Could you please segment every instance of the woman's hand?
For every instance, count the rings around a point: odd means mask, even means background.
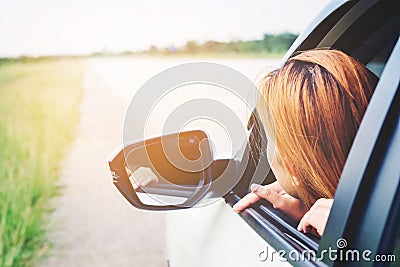
[[[318,235],[322,236],[328,219],[333,202],[333,199],[328,199],[322,198],[317,200],[311,208],[303,217],[300,222],[298,226],[298,230],[307,233],[315,229]]]
[[[263,198],[270,202],[274,208],[279,210],[283,212],[298,222],[304,215],[308,210],[305,204],[300,200],[291,196],[285,192],[277,181],[276,182],[263,186],[254,183],[251,187],[252,192],[248,194],[233,206],[233,211],[238,212],[243,210],[252,204]]]

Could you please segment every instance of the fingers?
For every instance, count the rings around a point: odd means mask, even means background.
[[[260,198],[259,196],[251,192],[237,202],[233,207],[233,211],[235,212],[239,212],[243,210],[249,206],[257,202]]]
[[[267,187],[274,191],[279,192],[283,190],[281,186],[278,182],[279,181],[274,181],[276,182],[271,183],[265,186]]]
[[[322,236],[328,219],[333,202],[333,199],[320,199],[316,201],[309,211],[304,215],[299,224],[297,229],[305,233],[309,232],[314,228],[320,236]]]
[[[275,208],[280,207],[285,202],[281,195],[276,192],[276,190],[281,190],[279,183],[278,186],[276,181],[274,183],[264,186],[257,184],[252,184],[251,187],[252,192],[248,194],[236,203],[233,207],[233,212],[239,212],[243,210],[249,206],[253,204],[262,198],[264,198],[272,204]]]
[[[273,183],[268,185],[262,186],[258,184],[251,184],[251,191],[253,191],[244,197],[237,203],[233,207],[234,212],[239,212],[263,198],[270,202],[274,208],[279,210],[283,212],[293,219],[299,221],[304,215],[308,210],[307,206],[302,201],[287,194],[281,187],[277,181]]]
[[[316,208],[326,207],[327,208],[331,208],[333,203],[333,199],[321,198],[317,200],[311,208],[311,209]]]
[[[268,186],[262,186],[257,184],[253,184],[251,187],[252,192],[260,197],[265,199],[271,203],[275,209],[279,209],[283,207],[288,199],[275,191],[275,185]]]
[[[251,192],[251,193],[248,194],[236,203],[233,207],[233,211],[235,212],[239,212],[243,210],[249,206],[257,202],[260,198],[259,196]]]
[[[315,228],[320,236],[322,235],[325,228],[326,221],[325,216],[322,215],[324,214],[314,212],[312,211],[308,211],[303,217],[300,221],[300,222],[297,229],[302,232],[306,233],[310,232],[312,228]]]

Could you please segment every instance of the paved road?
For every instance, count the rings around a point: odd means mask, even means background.
[[[148,212],[135,209],[128,204],[113,187],[107,164],[107,158],[122,141],[123,120],[128,103],[138,88],[153,75],[171,66],[193,60],[187,59],[144,59],[118,58],[116,59],[94,59],[89,62],[83,83],[84,95],[80,111],[81,116],[75,140],[63,165],[60,183],[62,187],[61,196],[54,199],[53,204],[55,210],[49,217],[51,228],[48,238],[55,244],[49,256],[40,262],[38,266],[100,266],[166,266],[165,214],[161,212]],[[251,60],[221,60],[217,62],[234,67],[252,79],[264,68],[271,65],[276,65],[277,61],[251,59]]]
[[[63,188],[61,196],[54,199],[53,205],[56,209],[50,216],[51,228],[49,238],[55,245],[49,256],[39,263],[39,266],[97,266],[167,266],[165,252],[165,217],[163,213],[141,211],[133,208],[126,203],[112,185],[110,174],[106,164],[108,156],[122,141],[122,127],[126,103],[109,89],[109,85],[93,67],[93,64],[89,64],[84,81],[84,96],[80,111],[81,117],[76,137],[70,152],[63,165],[60,183]]]

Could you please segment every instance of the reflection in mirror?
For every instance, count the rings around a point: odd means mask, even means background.
[[[144,205],[161,206],[170,205],[179,206],[184,204],[188,199],[188,197],[170,196],[168,196],[160,194],[152,194],[146,191],[145,193],[144,191],[138,192],[137,190],[137,194],[139,199]]]
[[[205,185],[203,179],[199,179],[196,181],[200,184],[186,184],[160,183],[160,181],[156,174],[150,168],[140,167],[129,177],[130,181],[138,196],[138,197],[143,204],[157,206],[173,205],[177,206],[182,205]],[[224,194],[225,188],[224,183],[220,184],[216,179],[231,179],[235,174],[235,168],[236,164],[231,160],[215,160],[207,169],[212,181],[211,187],[200,203],[206,204],[208,199],[217,198]]]
[[[127,173],[132,187],[136,192],[139,199],[143,204],[156,206],[175,205],[192,205],[189,200],[199,200],[208,187],[210,186],[211,180],[209,165],[212,164],[213,158],[206,134],[201,131],[191,131],[147,140],[140,143],[129,145],[124,148],[126,173]]]
[[[157,183],[158,179],[156,175],[150,168],[144,167],[140,167],[137,169],[132,173],[131,174],[128,168],[128,171],[129,177],[133,187],[136,191],[139,187],[143,187],[149,184],[150,183]]]
[[[183,205],[200,187],[204,186],[201,178],[197,180],[198,184],[189,185],[177,184],[172,183],[162,178],[157,176],[155,171],[148,167],[139,167],[132,173],[130,173],[129,179],[141,202],[146,205],[162,206],[167,205]]]

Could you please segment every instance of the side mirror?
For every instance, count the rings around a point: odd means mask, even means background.
[[[124,197],[134,206],[141,209],[154,210],[165,210],[185,208],[191,207],[200,201],[209,190],[213,180],[223,172],[228,164],[227,161],[214,162],[210,142],[204,131],[196,130],[158,137],[120,147],[110,158],[109,165],[112,175],[114,184]]]

